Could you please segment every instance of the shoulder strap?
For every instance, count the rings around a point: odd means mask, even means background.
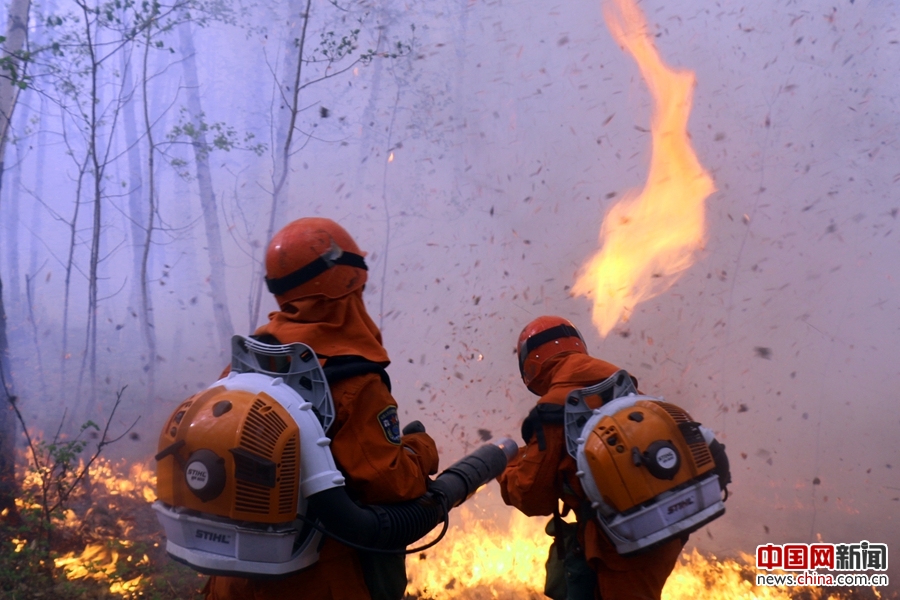
[[[546,447],[546,441],[543,428],[543,424],[565,425],[565,406],[546,403],[538,403],[529,413],[522,425],[521,432],[523,439],[526,444],[530,442],[533,436],[536,436],[539,450],[544,451]],[[615,390],[610,383],[607,389],[603,389],[599,395],[602,405],[616,398]],[[578,392],[603,388],[602,383]],[[635,389],[637,385],[637,379],[629,375]],[[611,377],[604,382],[616,381]],[[624,375],[628,375],[625,371],[618,371]]]
[[[352,377],[372,373],[378,374],[390,393],[391,389],[391,382],[383,364],[371,361],[363,357],[359,356],[347,355],[349,356],[339,356],[328,358],[323,367],[324,372],[329,385],[333,385],[337,382]]]
[[[531,410],[522,425],[521,433],[525,444],[529,443],[532,437],[536,436],[538,442],[538,446],[541,451],[546,450],[546,441],[543,428],[544,424],[562,425],[564,421],[564,407],[559,405],[551,404],[543,404],[539,403]]]
[[[351,355],[328,357],[322,367],[328,384],[332,386],[339,381],[355,376],[377,372],[390,393],[391,390],[391,382],[383,364],[371,361],[361,356]],[[266,344],[277,345],[283,344],[274,335],[268,333],[249,337]],[[279,369],[271,369],[277,372]]]

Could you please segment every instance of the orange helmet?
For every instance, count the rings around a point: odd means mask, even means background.
[[[269,244],[265,257],[267,286],[281,307],[293,300],[315,295],[321,295],[333,299],[339,298],[363,286],[367,280],[367,267],[364,260],[364,254],[346,230],[330,219],[311,217],[293,221],[277,232]]]
[[[569,320],[556,316],[541,316],[530,322],[522,331],[518,339],[517,350],[520,372],[525,385],[530,388],[532,381],[537,377],[544,362],[551,357],[564,352],[575,352],[587,354],[585,343],[578,329]]]

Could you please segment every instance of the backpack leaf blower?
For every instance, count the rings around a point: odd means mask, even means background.
[[[344,486],[344,478],[334,462],[326,433],[334,419],[334,407],[328,383],[313,349],[303,344],[271,345],[237,335],[232,339],[232,373],[180,404],[169,417],[160,435],[157,459],[157,501],[152,504],[167,536],[166,550],[171,557],[203,573],[254,578],[277,578],[310,566],[317,561],[323,532],[340,540],[363,548],[400,553],[443,521],[451,508],[456,507],[503,471],[518,447],[508,438],[481,447],[439,474],[428,486],[428,492],[418,499],[389,505],[362,505],[351,499]]]
[[[694,421],[686,411],[659,398],[639,395],[630,376],[623,369],[598,384],[571,392],[567,397],[564,414],[567,450],[578,464],[577,474],[599,525],[623,556],[638,554],[678,536],[686,535],[724,514],[725,509],[721,493],[730,481],[728,462],[723,445],[716,441],[712,431]],[[600,408],[591,409],[589,403]]]

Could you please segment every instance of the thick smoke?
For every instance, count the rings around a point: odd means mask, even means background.
[[[446,465],[490,436],[514,435],[534,400],[518,378],[513,346],[521,326],[542,313],[563,314],[583,330],[591,353],[632,371],[647,393],[662,395],[717,431],[731,458],[734,480],[727,515],[691,538],[698,547],[719,552],[751,551],[760,543],[878,541],[900,549],[900,450],[896,440],[900,296],[898,267],[900,38],[897,3],[880,0],[842,0],[839,4],[647,2],[641,3],[664,61],[697,73],[690,132],[701,161],[712,174],[718,190],[708,201],[708,242],[696,262],[667,293],[643,304],[604,340],[592,329],[589,300],[568,295],[578,268],[596,248],[600,221],[612,201],[644,182],[649,158],[649,96],[631,59],[610,39],[597,1],[540,6],[527,2],[391,2],[355,8],[346,18],[319,7],[316,35],[362,20],[360,46],[386,55],[301,91],[300,137],[290,161],[288,191],[276,214],[276,227],[303,215],[336,218],[357,237],[370,265],[366,298],[393,360],[390,372],[404,420],[421,419],[437,439]],[[159,218],[150,272],[158,358],[148,357],[141,343],[126,192],[138,179],[127,164],[124,137],[112,145],[122,156],[108,172],[98,330],[100,362],[96,408],[107,407],[115,389],[127,384],[128,416],[143,414],[141,440],[120,451],[144,458],[152,455],[159,423],[177,401],[214,381],[226,360],[213,317],[213,302],[228,304],[236,333],[250,332],[253,266],[265,247],[279,115],[288,93],[272,82],[285,72],[286,15],[271,7],[243,17],[245,28],[217,23],[193,31],[203,107],[209,123],[222,122],[268,147],[262,156],[241,148],[210,153],[222,227],[228,297],[211,298],[210,267],[196,180],[183,180],[158,156]],[[60,130],[61,109],[34,93],[23,93],[15,145],[8,150],[2,200],[4,297],[13,334],[14,374],[31,419],[78,404],[74,391],[83,367],[88,221],[79,222],[69,348],[61,348],[64,264],[78,172]],[[160,80],[151,102],[158,141],[179,122],[179,107],[186,104],[180,60],[156,54],[149,64]],[[172,144],[165,151],[193,167],[187,145]],[[147,365],[156,367],[156,387],[148,400]],[[265,295],[260,320],[275,305]]]

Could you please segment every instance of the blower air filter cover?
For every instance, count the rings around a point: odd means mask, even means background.
[[[185,466],[185,480],[191,492],[204,502],[217,498],[224,490],[226,479],[225,460],[209,449],[201,449],[192,453]]]
[[[663,440],[659,440],[652,443],[643,454],[642,461],[651,475],[659,479],[668,480],[672,480],[678,472],[681,465],[680,455],[675,447],[671,442]]]

